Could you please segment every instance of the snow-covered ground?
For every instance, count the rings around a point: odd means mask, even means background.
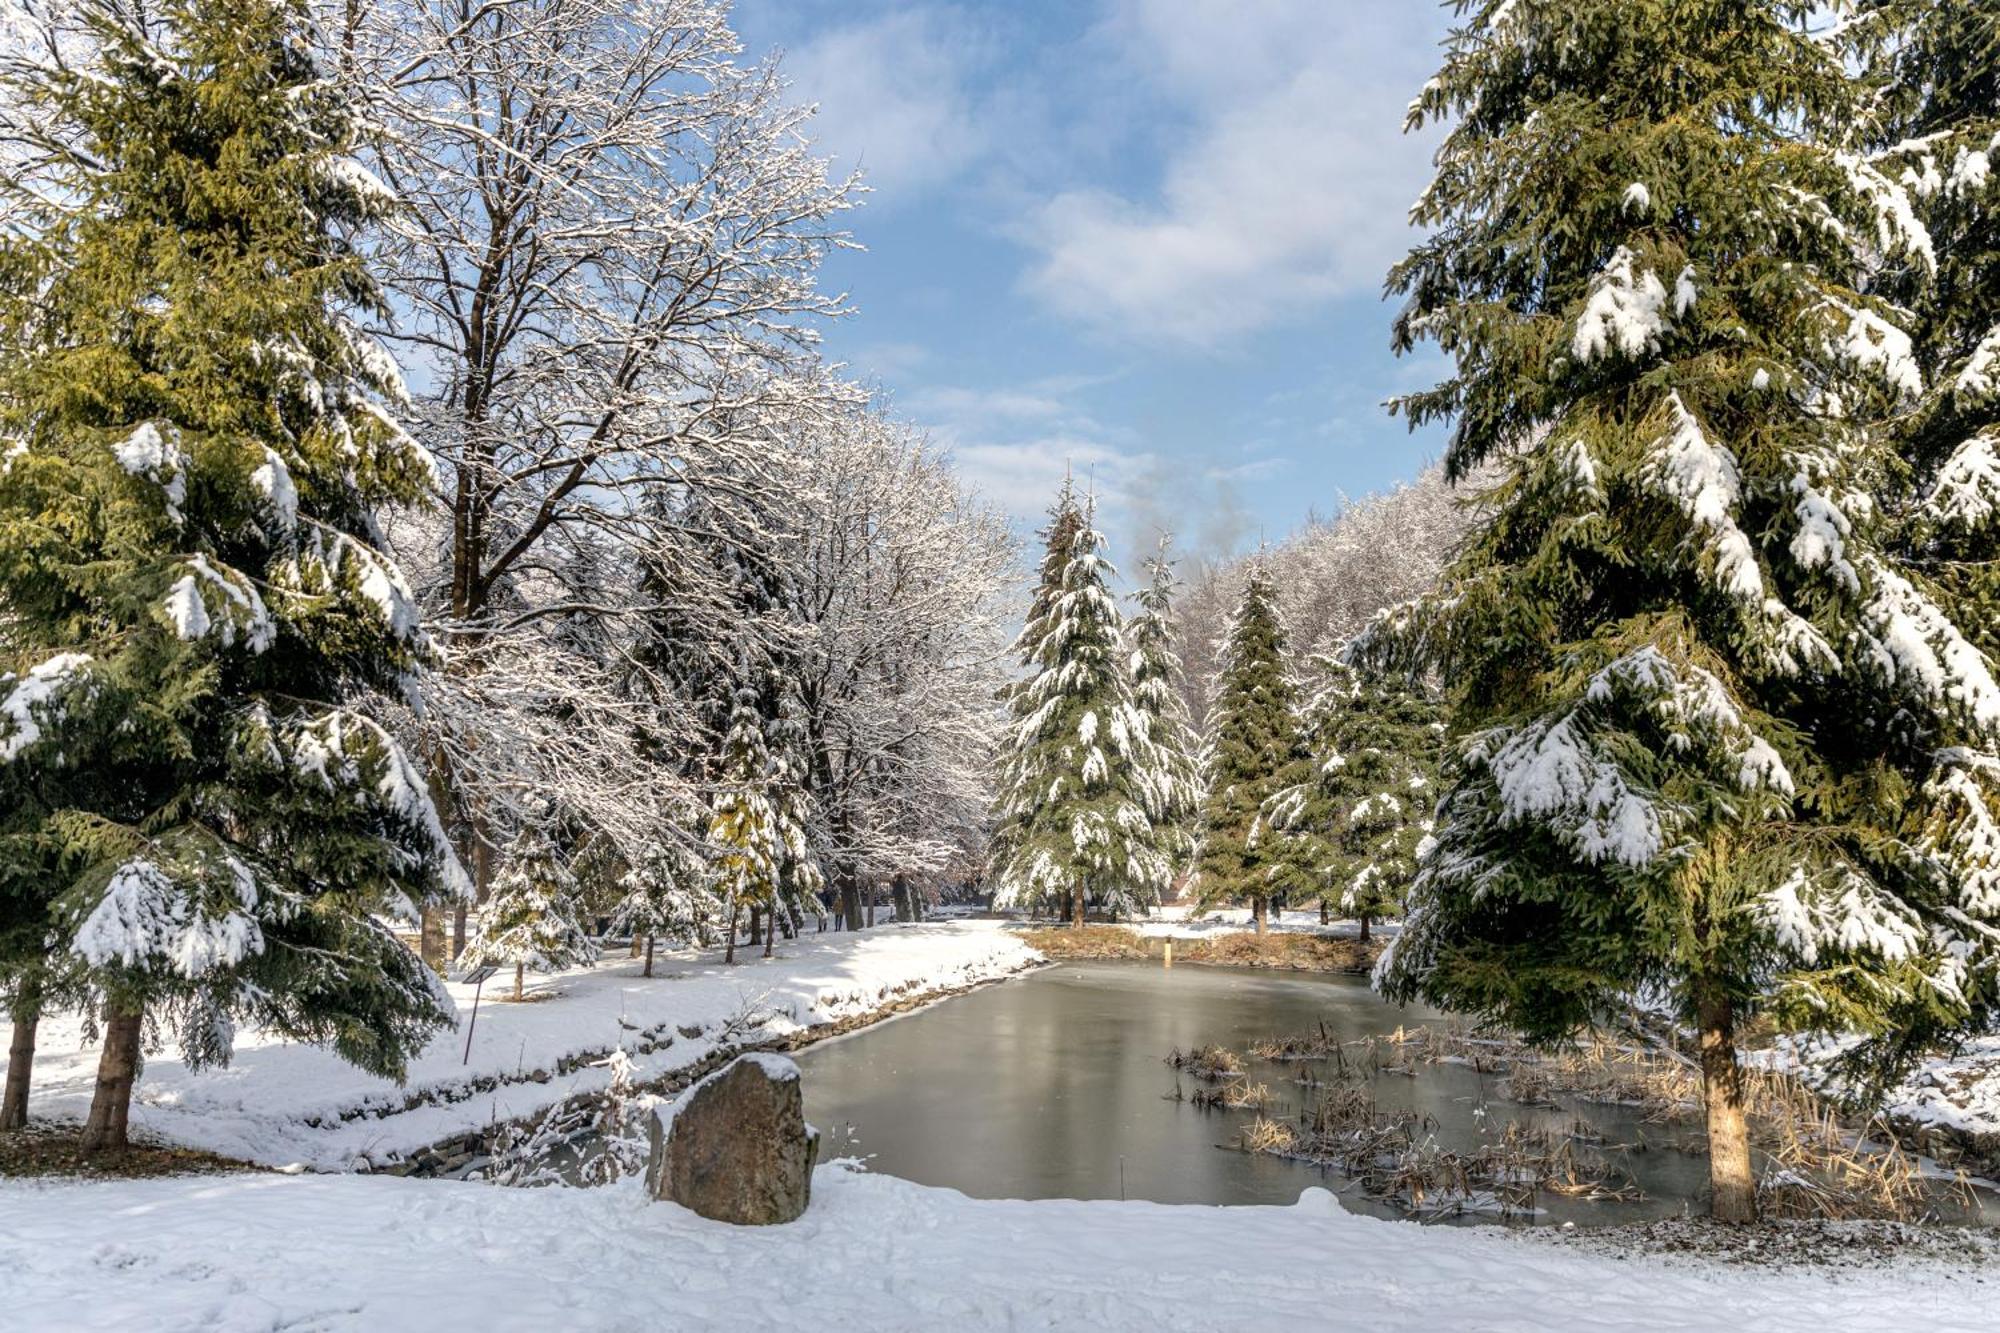
[[[1933,1125],[1970,1137],[2000,1136],[2000,1036],[1986,1036],[1970,1042],[1956,1054],[1926,1060],[1891,1094],[1890,1115],[1913,1126]]]
[[[1254,929],[1252,913],[1249,908],[1214,908],[1198,917],[1190,906],[1174,905],[1159,908],[1153,915],[1136,919],[1130,924],[1141,935],[1147,937],[1206,938]],[[1352,937],[1359,935],[1359,922],[1352,919],[1321,925],[1316,909],[1272,913],[1266,928],[1275,931],[1315,934],[1338,937]],[[1400,927],[1395,923],[1375,922],[1370,933],[1386,937],[1394,935]]]
[[[755,948],[740,952],[737,966],[724,966],[718,954],[662,954],[651,979],[641,978],[639,960],[611,957],[590,968],[529,980],[529,1003],[510,1003],[511,974],[486,983],[467,1062],[464,1029],[441,1034],[412,1064],[406,1087],[356,1070],[326,1051],[245,1031],[229,1068],[192,1073],[170,1049],[147,1056],[131,1118],[136,1133],[269,1165],[299,1164],[320,1171],[347,1171],[363,1158],[377,1166],[457,1134],[536,1113],[570,1096],[607,1085],[609,1070],[588,1065],[550,1077],[559,1062],[595,1061],[621,1045],[633,1054],[635,1080],[653,1080],[695,1063],[722,1044],[783,1035],[868,1013],[890,1003],[1010,975],[1040,958],[998,921],[953,921],[808,935],[779,945],[776,958],[762,959]],[[32,1115],[82,1118],[94,1083],[97,1054],[73,1016],[55,1016],[41,1024]],[[472,987],[452,985],[463,1022],[472,1009]]]
[[[102,1183],[0,1182],[0,1308],[10,1329],[314,1330],[693,1329],[1326,1329],[1563,1329],[1950,1330],[2000,1327],[1987,1276],[1924,1262],[1838,1272],[1613,1257],[1495,1231],[1421,1227],[1346,1214],[1324,1190],[1309,1190],[1295,1207],[1210,1208],[1139,1203],[986,1201],[834,1166],[821,1169],[808,1215],[787,1227],[745,1229],[704,1221],[675,1205],[650,1203],[639,1188],[512,1190],[472,1184],[370,1177],[243,1175]]]

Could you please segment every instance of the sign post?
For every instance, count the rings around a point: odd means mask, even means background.
[[[468,1024],[466,1045],[462,1065],[468,1065],[483,983],[498,971],[497,966],[487,965],[476,969],[463,979],[475,985],[475,1001]]]

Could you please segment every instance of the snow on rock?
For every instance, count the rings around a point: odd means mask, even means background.
[[[468,1062],[464,1029],[443,1032],[411,1061],[406,1087],[357,1070],[323,1049],[291,1043],[256,1028],[240,1032],[228,1071],[191,1072],[172,1050],[150,1054],[131,1111],[133,1132],[270,1165],[300,1164],[314,1170],[344,1171],[363,1159],[381,1165],[453,1136],[541,1113],[562,1100],[608,1087],[613,1073],[603,1059],[624,1045],[636,1082],[659,1081],[727,1046],[787,1035],[879,1010],[886,1004],[1008,976],[1042,960],[1001,922],[936,922],[806,936],[781,946],[777,957],[723,965],[719,953],[658,953],[655,978],[640,978],[640,961],[621,956],[528,983],[538,1003],[506,1004],[486,989]],[[75,1014],[42,1019],[33,1114],[81,1120],[89,1104],[98,1054]],[[447,987],[463,1021],[473,1005],[473,987],[454,982]],[[559,1062],[582,1064],[573,1074],[549,1075]]]
[[[60,695],[78,673],[93,660],[88,654],[64,652],[31,667],[26,676],[0,675],[0,687],[8,690],[0,700],[0,718],[10,725],[7,733],[0,736],[0,763],[9,762],[41,739],[43,723],[59,719],[61,707]]]
[[[1980,1272],[1927,1260],[1840,1271],[1593,1253],[1545,1236],[1391,1222],[1344,1213],[1328,1190],[1309,1188],[1292,1207],[1191,1207],[1138,1202],[982,1200],[830,1164],[815,1173],[812,1208],[786,1227],[738,1228],[648,1200],[636,1181],[605,1189],[499,1189],[469,1184],[375,1178],[249,1175],[87,1183],[0,1181],[0,1306],[20,1328],[192,1330],[310,1328],[342,1333],[429,1333],[526,1328],[791,1330],[801,1328],[888,1330],[1078,1328],[1117,1330],[1590,1328],[1636,1330],[1729,1326],[1774,1333],[2000,1327]]]

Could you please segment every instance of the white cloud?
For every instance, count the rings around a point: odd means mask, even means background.
[[[959,441],[943,436],[961,474],[987,499],[1022,522],[1038,522],[1055,497],[1066,474],[1073,477],[1079,489],[1096,494],[1101,522],[1109,526],[1122,518],[1133,504],[1133,493],[1158,462],[1151,454],[1127,451],[1101,441],[1063,433],[1005,443]]]
[[[1105,33],[1169,108],[1158,134],[1168,144],[1155,199],[1139,200],[1101,189],[1070,189],[1048,198],[1032,213],[1021,234],[1039,254],[1025,278],[1027,288],[1061,314],[1125,336],[1206,346],[1282,321],[1335,298],[1377,290],[1387,267],[1412,241],[1406,210],[1428,177],[1429,140],[1401,134],[1406,103],[1435,65],[1439,19],[1430,6],[1383,0],[1123,0]]]
[[[1029,382],[1016,386],[926,385],[895,397],[893,410],[923,424],[955,457],[961,473],[989,500],[1026,524],[1039,521],[1068,471],[1081,486],[1094,488],[1104,512],[1124,513],[1136,482],[1157,463],[1152,455],[1126,448],[1117,437],[1065,400],[1080,386],[1076,380],[1065,378]]]
[[[811,132],[820,147],[842,169],[860,166],[875,194],[872,207],[892,206],[953,178],[985,149],[988,132],[974,112],[968,80],[982,42],[953,11],[903,9],[859,23],[827,29],[785,55],[783,66],[797,100],[819,106]]]
[[[1066,409],[1057,398],[1038,391],[1003,388],[981,389],[953,386],[931,386],[917,389],[899,398],[896,406],[919,419],[965,424],[990,422],[996,420],[1047,420],[1062,416]]]

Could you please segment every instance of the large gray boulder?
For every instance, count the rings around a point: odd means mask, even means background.
[[[693,1086],[655,1116],[647,1180],[654,1198],[682,1204],[704,1217],[741,1225],[767,1225],[793,1221],[807,1210],[818,1135],[804,1120],[799,1068],[782,1055],[745,1054]]]

